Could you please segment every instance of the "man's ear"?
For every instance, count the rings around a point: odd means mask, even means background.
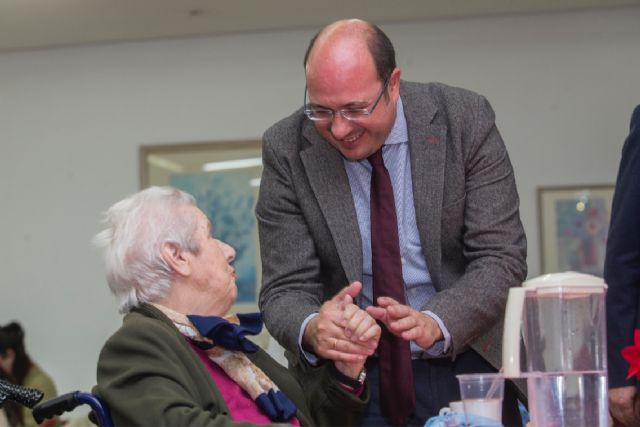
[[[190,265],[189,258],[185,256],[185,252],[179,245],[174,242],[163,242],[160,249],[161,255],[174,272],[183,276],[188,276],[190,273]]]
[[[389,77],[389,81],[388,85],[392,93],[394,91],[399,91],[401,72],[400,68],[396,67],[392,72]]]

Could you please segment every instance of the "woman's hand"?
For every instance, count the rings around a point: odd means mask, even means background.
[[[374,318],[365,311],[353,303],[353,299],[350,295],[346,295],[342,301],[343,315],[343,320],[341,324],[343,328],[346,344],[336,340],[336,347],[341,347],[348,344],[360,346],[368,349],[368,355],[372,355],[377,347],[381,334],[381,329]],[[338,370],[351,378],[357,378],[363,367],[366,359],[352,362],[344,361],[335,361],[335,365]]]

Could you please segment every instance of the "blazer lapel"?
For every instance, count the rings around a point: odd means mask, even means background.
[[[343,268],[349,282],[362,280],[362,243],[349,182],[340,153],[319,135],[312,123],[307,122],[303,124],[303,136],[310,142],[310,146],[302,151],[300,156],[312,189],[331,233],[331,238],[335,244]]]
[[[444,171],[446,152],[446,127],[430,125],[437,110],[422,93],[418,96],[411,92],[400,92],[408,128],[414,201],[416,213],[416,220],[421,242],[429,271],[436,289],[440,289],[439,277],[441,277],[441,221],[444,181]]]

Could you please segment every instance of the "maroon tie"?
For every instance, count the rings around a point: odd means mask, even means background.
[[[393,191],[389,174],[384,164],[381,148],[367,158],[373,167],[371,182],[370,205],[372,262],[374,305],[379,296],[388,296],[405,305],[405,300],[397,222]],[[395,424],[404,424],[415,409],[415,393],[409,342],[392,334],[384,326],[377,351],[379,358],[380,384],[379,389],[382,411]]]

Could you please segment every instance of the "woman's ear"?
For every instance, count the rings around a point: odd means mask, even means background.
[[[174,272],[183,276],[188,276],[190,273],[190,265],[189,258],[185,256],[185,252],[179,245],[174,242],[163,242],[160,249],[161,255]]]

